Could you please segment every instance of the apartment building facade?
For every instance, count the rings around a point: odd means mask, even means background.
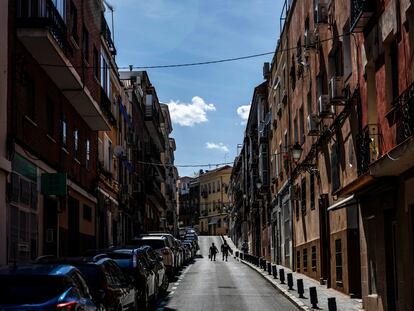
[[[200,234],[219,235],[227,234],[228,230],[228,204],[229,202],[227,193],[230,179],[231,167],[227,165],[213,170],[200,173],[198,177],[200,193],[200,206],[199,229]]]
[[[269,139],[271,176],[272,228],[271,255],[272,261],[292,268],[353,297],[362,297],[366,310],[391,310],[410,309],[412,305],[413,272],[403,269],[413,264],[414,257],[413,212],[411,195],[413,158],[412,142],[413,128],[413,42],[412,25],[414,20],[412,1],[303,1],[285,1],[281,33],[267,80],[269,109],[272,114]],[[240,175],[254,180],[255,152],[250,149],[252,140],[245,140],[232,175],[232,220],[236,220],[233,230],[240,236],[241,228],[235,230],[243,200],[251,197],[257,187],[253,183],[244,181],[244,191],[236,196]],[[250,252],[263,257],[267,256],[256,244],[264,242],[251,229],[259,218],[251,213],[248,218]],[[253,100],[246,133],[251,133],[253,116],[258,114]]]

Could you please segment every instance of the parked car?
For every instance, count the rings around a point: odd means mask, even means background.
[[[169,244],[167,238],[162,236],[143,236],[133,240],[129,244],[136,246],[150,246],[160,254],[163,258],[163,262],[166,268],[167,274],[169,277],[173,276],[175,272],[174,259],[174,253],[168,245]]]
[[[130,247],[121,247],[107,250],[106,254],[118,264],[126,275],[132,276],[134,285],[138,293],[138,301],[141,308],[147,310],[149,307],[150,300],[156,301],[159,289],[159,275],[157,270],[156,272],[155,264],[150,263],[142,246],[140,247],[132,246]]]
[[[158,286],[161,292],[165,293],[167,291],[169,283],[167,275],[165,266],[163,262],[163,257],[158,253],[150,246],[143,246],[142,248],[141,246],[141,251],[145,254],[150,266],[153,266],[153,270],[158,274],[158,279],[159,281]]]
[[[67,258],[43,258],[37,261],[44,264],[53,263],[69,264],[79,269],[84,276],[92,295],[93,299],[103,306],[107,310],[121,311],[122,310],[136,310],[138,298],[138,295],[130,278],[126,276],[116,262],[110,258],[105,253],[91,257]]]
[[[90,311],[100,310],[99,304],[94,302],[84,277],[78,269],[69,265],[41,264],[43,265],[36,264],[32,265],[28,265],[9,267],[5,266],[0,268],[0,310],[81,310]]]
[[[174,258],[174,263],[173,261],[174,269],[177,270],[181,267],[180,261],[181,261],[178,244],[176,242],[174,236],[168,233],[162,232],[152,232],[154,233],[150,233],[140,236],[153,236],[164,237],[167,239],[168,243],[168,247],[172,250]]]

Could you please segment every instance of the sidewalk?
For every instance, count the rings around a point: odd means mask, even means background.
[[[247,265],[258,272],[263,277],[279,290],[298,307],[302,310],[313,310],[309,297],[309,287],[316,287],[318,300],[318,310],[328,310],[328,298],[335,298],[338,311],[353,310],[362,310],[362,299],[352,299],[348,296],[335,290],[326,287],[326,285],[320,285],[320,283],[302,274],[294,272],[287,268],[282,266],[277,266],[279,276],[279,269],[283,267],[286,277],[287,273],[292,273],[293,277],[293,290],[289,290],[287,284],[281,284],[279,279],[274,279],[274,277],[267,272],[252,264],[237,257],[237,260]],[[304,291],[304,298],[298,298],[296,279],[303,279]],[[238,250],[231,239],[229,237],[225,236],[226,241],[233,250],[233,256]]]

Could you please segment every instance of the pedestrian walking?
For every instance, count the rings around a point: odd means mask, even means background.
[[[228,257],[229,249],[230,248],[226,241],[224,241],[224,242],[221,246],[222,258],[223,262],[225,258],[226,261],[228,261]]]
[[[218,252],[218,250],[214,243],[212,243],[211,247],[210,245],[209,254],[210,260],[213,261],[213,260],[216,261],[216,255]]]

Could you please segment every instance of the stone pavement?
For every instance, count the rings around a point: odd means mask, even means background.
[[[292,273],[293,277],[293,290],[289,290],[287,284],[281,284],[280,280],[275,278],[266,271],[264,271],[258,267],[244,260],[238,259],[239,261],[247,265],[258,273],[280,291],[297,306],[303,310],[313,310],[309,297],[309,287],[316,287],[318,302],[318,310],[328,310],[328,298],[335,298],[338,311],[357,310],[363,310],[362,305],[362,299],[352,299],[348,296],[333,289],[325,287],[327,285],[321,285],[317,281],[302,274],[294,272],[287,268],[282,266],[277,266],[279,277],[279,269],[283,268],[285,272],[285,283],[287,283],[287,273]],[[304,291],[304,298],[299,298],[297,291],[297,286],[296,279],[303,279]],[[233,256],[238,250],[231,239],[227,237],[223,237],[229,245],[233,251]]]

